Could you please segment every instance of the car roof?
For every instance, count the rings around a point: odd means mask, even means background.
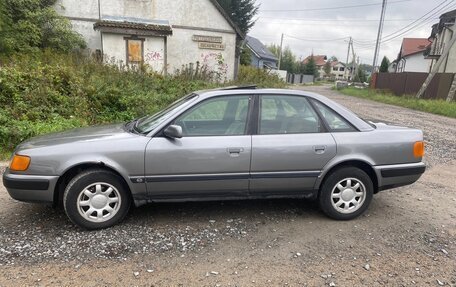
[[[198,91],[194,93],[200,96],[201,100],[218,96],[254,95],[263,95],[292,96],[302,96],[314,99],[322,103],[335,111],[347,120],[359,130],[362,131],[371,131],[375,129],[372,126],[364,121],[351,111],[345,107],[322,95],[315,93],[301,90],[285,89],[257,89],[252,86],[248,86],[247,88],[241,87],[232,87],[224,89],[219,89]]]

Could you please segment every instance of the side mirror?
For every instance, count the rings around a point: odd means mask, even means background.
[[[182,138],[183,136],[182,127],[177,125],[169,125],[164,131],[164,135],[169,138],[175,139],[178,138]]]

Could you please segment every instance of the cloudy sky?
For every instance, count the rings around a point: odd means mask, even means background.
[[[355,53],[359,56],[362,63],[372,64],[377,33],[381,11],[381,0],[279,0],[256,0],[261,6],[255,27],[251,30],[250,35],[258,38],[265,44],[275,43],[279,45],[281,33],[285,33],[284,46],[288,45],[298,57],[305,57],[311,53],[337,57],[341,61],[346,62],[348,43],[348,37],[353,36]],[[380,59],[385,55],[391,60],[397,58],[403,37],[418,38],[429,38],[431,31],[431,26],[438,21],[438,17],[443,13],[456,8],[456,0],[388,0],[383,33],[384,42],[381,46]]]

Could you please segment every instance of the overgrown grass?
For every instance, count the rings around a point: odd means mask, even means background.
[[[456,118],[456,102],[451,102],[449,103],[443,100],[418,99],[411,95],[398,97],[393,94],[385,91],[366,89],[359,89],[350,87],[350,88],[341,89],[340,92],[346,95],[353,96],[360,98],[368,99],[383,103],[395,105],[412,109],[426,112],[445,116],[453,118]]]
[[[84,126],[127,121],[134,118],[154,113],[181,97],[193,91],[214,88],[225,85],[256,84],[261,87],[284,87],[285,83],[275,76],[269,74],[265,71],[247,67],[241,67],[238,82],[222,83],[215,83],[206,78],[201,73],[190,76],[182,73],[172,76],[164,76],[144,71],[125,70],[113,65],[102,65],[89,58],[75,55],[58,54],[48,51],[36,54],[20,55],[0,60],[0,160],[6,158],[17,144],[33,136]]]

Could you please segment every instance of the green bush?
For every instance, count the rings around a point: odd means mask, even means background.
[[[280,79],[277,75],[270,71],[262,69],[258,69],[254,67],[250,66],[240,66],[240,68],[236,83],[239,85],[256,85],[261,88],[284,88],[286,85],[286,83]]]
[[[145,115],[154,113],[186,94],[196,90],[214,88],[220,85],[200,78],[187,78],[179,74],[175,76],[163,76],[143,71],[123,70],[111,65],[102,65],[95,60],[77,55],[60,54],[50,50],[39,53],[12,56],[0,66],[0,156],[9,153],[18,143],[32,136],[84,126],[116,122],[124,122]],[[257,84],[262,87],[282,87],[286,85],[276,76],[270,75],[265,71],[242,66],[239,76],[239,82],[225,83],[227,85]]]

